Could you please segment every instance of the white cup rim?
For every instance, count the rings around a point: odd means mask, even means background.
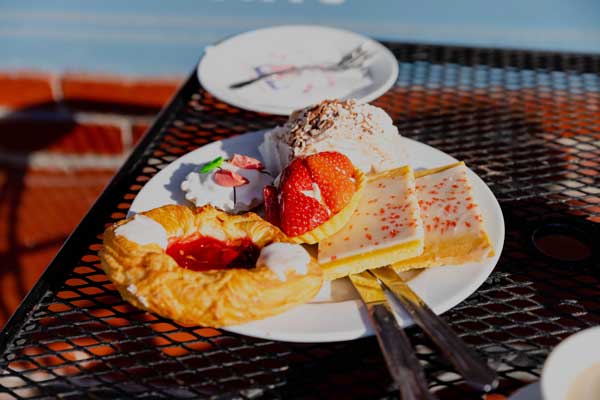
[[[542,369],[541,386],[541,390],[544,400],[565,400],[568,391],[575,378],[586,369],[597,363],[600,363],[600,325],[582,330],[570,336],[560,343],[550,354],[546,360]]]

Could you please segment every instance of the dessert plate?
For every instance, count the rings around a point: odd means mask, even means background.
[[[197,69],[197,76],[203,87],[221,100],[244,109],[275,114],[288,115],[293,111],[329,98],[354,98],[361,102],[368,102],[380,96],[394,84],[398,74],[398,63],[392,53],[381,44],[364,36],[348,31],[321,26],[299,25],[287,25],[261,29],[244,33],[227,39],[213,46],[207,47]],[[360,45],[371,55],[361,68],[330,71],[306,69],[299,73],[291,73],[272,76],[238,89],[230,89],[231,84],[295,66],[320,65],[333,65]]]
[[[295,308],[289,311],[266,319],[226,328],[229,331],[254,337],[295,342],[327,342],[349,340],[373,334],[368,319],[357,294],[346,278],[332,282],[330,290],[322,291],[313,302]],[[499,204],[491,191],[477,175],[469,170],[474,193],[484,218],[489,236],[495,251],[495,256],[479,263],[428,269],[411,277],[408,285],[438,314],[445,312],[472,294],[488,277],[499,259],[504,241],[504,220]],[[130,215],[168,204],[187,204],[179,185],[189,172],[200,164],[218,157],[240,153],[261,159],[257,146],[262,143],[265,131],[257,131],[208,144],[189,153],[172,162],[145,184],[135,199],[129,211]],[[413,169],[433,168],[456,162],[454,158],[432,147],[404,137],[402,142],[413,161]],[[404,317],[401,322],[405,326],[413,324],[409,317]]]

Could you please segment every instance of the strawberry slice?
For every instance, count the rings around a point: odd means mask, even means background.
[[[272,224],[278,226],[280,225],[279,210],[279,206],[277,198],[277,190],[274,186],[270,185],[264,187],[263,192],[264,201],[265,209],[265,219]]]
[[[324,202],[330,209],[332,213],[337,213],[350,201],[356,190],[356,182],[352,179],[354,175],[354,168],[350,160],[345,155],[335,152],[321,152],[307,157],[306,162],[310,171],[311,178],[319,187]]]
[[[282,192],[280,207],[280,226],[283,232],[292,237],[300,235],[315,228],[325,222],[329,219],[329,210],[315,199],[307,196],[298,191],[293,190]]]
[[[235,153],[234,153],[233,157],[229,160],[229,163],[240,168],[247,169],[255,169],[259,170],[264,169],[263,164],[258,160],[252,157]]]
[[[279,188],[281,192],[296,191],[301,191],[312,190],[312,181],[309,170],[307,167],[304,159],[297,158],[283,171]]]
[[[217,184],[221,186],[228,187],[235,187],[245,185],[250,181],[248,179],[232,171],[225,169],[220,169],[214,173],[214,179]]]

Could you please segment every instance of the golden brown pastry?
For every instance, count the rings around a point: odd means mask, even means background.
[[[167,205],[136,215],[107,228],[104,234],[104,246],[100,253],[102,267],[124,299],[137,307],[183,323],[217,327],[238,324],[275,315],[312,299],[319,290],[323,281],[322,272],[315,260],[300,245],[290,244],[290,239],[277,228],[253,213],[230,215],[211,206],[206,206],[193,210],[185,206]]]

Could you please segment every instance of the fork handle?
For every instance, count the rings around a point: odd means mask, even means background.
[[[300,69],[298,67],[292,67],[278,71],[275,71],[260,75],[256,77],[243,81],[238,82],[230,85],[229,88],[232,89],[237,89],[248,85],[268,77],[276,75],[288,73],[293,72]]]
[[[369,316],[374,327],[377,339],[382,350],[383,355],[394,383],[395,388],[399,390],[402,400],[436,400],[437,398],[428,389],[422,368],[415,354],[411,344],[407,336],[404,331],[398,324],[392,313],[386,304],[377,304],[368,306]]]
[[[417,296],[407,284],[399,279],[395,272],[385,267],[371,271],[383,282],[384,292],[392,294],[393,304],[397,305],[410,315],[415,322],[422,328],[445,356],[463,377],[468,385],[487,393],[498,385],[497,374],[467,346],[465,342],[452,330],[442,318],[437,316],[420,297]]]

